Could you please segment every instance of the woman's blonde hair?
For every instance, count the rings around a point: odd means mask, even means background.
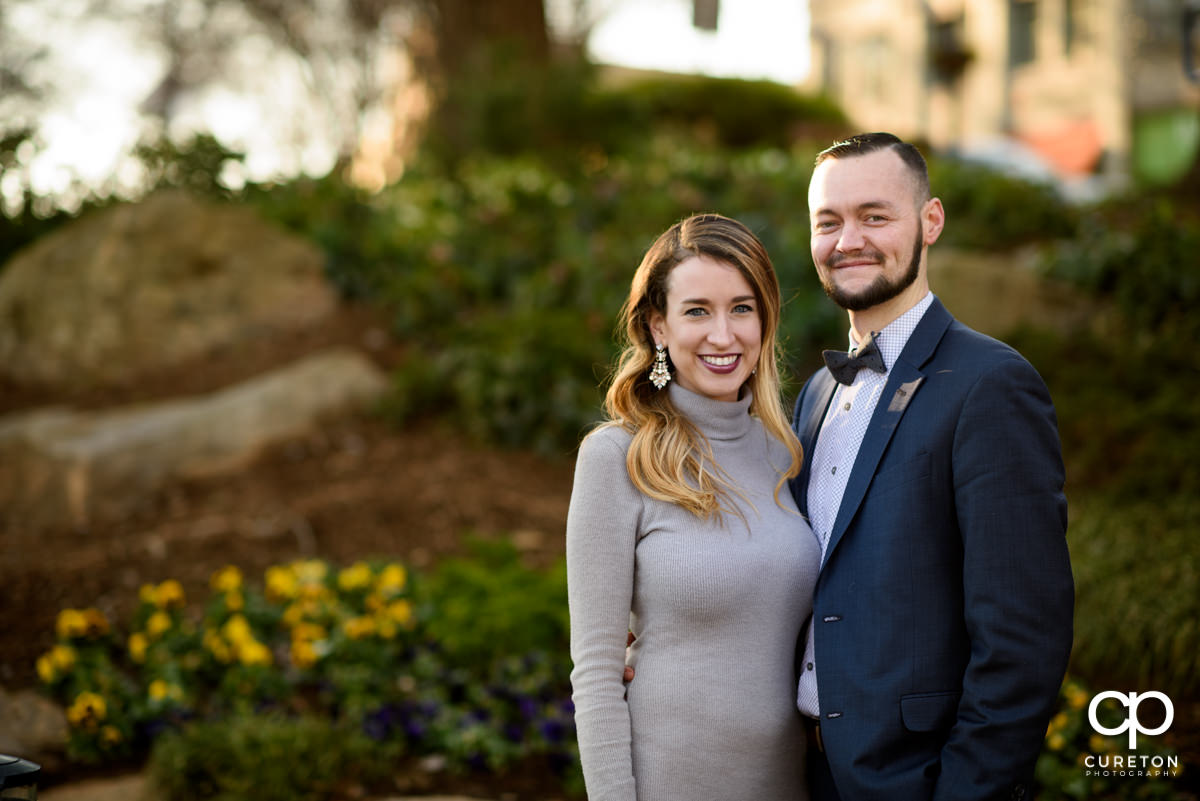
[[[738,490],[714,461],[710,443],[692,423],[675,409],[667,392],[656,389],[647,378],[656,354],[649,325],[653,313],[665,314],[670,274],[675,266],[692,257],[705,256],[736,268],[754,291],[761,323],[762,341],[756,369],[744,386],[754,393],[749,412],[759,418],[767,432],[785,444],[792,458],[775,489],[776,503],[785,482],[800,472],[802,448],[791,430],[781,404],[777,356],[777,331],[781,307],[779,284],[769,256],[758,238],[740,222],[717,214],[698,214],[679,222],[662,234],[646,253],[633,278],[628,299],[620,312],[624,346],[604,402],[607,418],[634,434],[627,456],[627,468],[633,484],[647,496],[674,503],[705,519],[729,509],[728,492]]]

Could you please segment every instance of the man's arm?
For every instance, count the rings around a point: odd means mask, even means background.
[[[1065,536],[1067,519],[1062,459],[1053,407],[1046,387],[1032,366],[1014,353],[982,376],[967,397],[954,437],[953,464],[956,511],[963,541],[964,615],[971,646],[956,723],[942,751],[940,776],[933,798],[948,800],[1020,797],[1032,772],[1066,667],[1073,638],[1073,584]]]

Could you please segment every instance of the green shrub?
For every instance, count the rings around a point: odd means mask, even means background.
[[[248,715],[215,722],[202,722],[165,735],[155,745],[148,767],[152,782],[165,798],[175,801],[323,801],[328,798],[352,795],[356,786],[381,784],[398,755],[378,746],[357,729],[333,723],[329,719],[309,717],[291,718],[274,715]]]
[[[788,312],[782,330],[789,366],[808,374],[816,346],[840,337],[845,318],[825,300],[812,273],[804,208],[810,167],[784,150],[737,153],[688,146],[676,138],[662,137],[647,143],[646,155],[605,157],[566,169],[533,157],[473,158],[461,163],[454,177],[418,164],[398,183],[371,197],[351,192],[329,181],[300,183],[251,197],[266,216],[313,237],[326,248],[331,279],[347,293],[367,297],[389,311],[396,336],[410,345],[408,361],[399,369],[386,410],[398,420],[434,411],[453,418],[457,427],[490,441],[562,453],[574,448],[583,430],[598,419],[602,384],[615,354],[615,319],[641,255],[661,230],[692,212],[717,210],[743,220],[761,235],[776,260]]]
[[[1166,692],[1177,697],[1193,697],[1200,689],[1200,634],[1196,599],[1200,597],[1200,561],[1196,556],[1195,532],[1200,530],[1200,501],[1194,493],[1145,501],[1116,503],[1094,496],[1075,503],[1068,536],[1077,588],[1076,634],[1072,663],[1076,672]]]
[[[635,81],[624,87],[606,90],[608,95],[623,102],[631,110],[633,120],[646,129],[670,127],[690,136],[707,134],[714,144],[736,150],[757,147],[790,148],[800,135],[828,134],[831,139],[846,132],[848,123],[841,109],[826,97],[804,95],[789,87],[772,81],[694,76],[663,76]]]
[[[1162,331],[1173,337],[1192,339],[1200,332],[1200,320],[1194,312],[1200,303],[1200,223],[1188,220],[1165,198],[1111,206],[1085,217],[1076,238],[1058,243],[1043,255],[1043,268],[1049,276],[1071,282],[1100,297],[1111,299],[1142,336],[1147,332]]]
[[[424,598],[439,612],[429,618],[426,628],[428,636],[437,642],[448,659],[460,664],[491,664],[510,655],[536,652],[567,657],[569,629],[565,564],[561,562],[552,570],[538,572],[522,566],[517,549],[509,543],[473,540],[469,557],[444,561],[425,587]]]
[[[1008,250],[1037,242],[1073,235],[1076,224],[1076,212],[1064,202],[1052,186],[1024,180],[987,167],[965,163],[954,159],[933,157],[928,160],[932,192],[942,200],[947,213],[947,225],[939,243],[956,247],[992,250]]]

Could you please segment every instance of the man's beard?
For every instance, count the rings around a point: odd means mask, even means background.
[[[841,307],[849,311],[862,311],[884,303],[898,296],[915,282],[919,274],[920,260],[923,247],[923,230],[919,225],[909,266],[906,272],[893,282],[885,275],[879,275],[869,286],[857,293],[849,293],[837,287],[832,280],[832,273],[838,261],[844,260],[835,253],[824,264],[830,276],[821,276],[822,286],[828,297]],[[856,254],[856,258],[867,257],[873,259],[882,264],[884,260],[883,254],[873,249]]]

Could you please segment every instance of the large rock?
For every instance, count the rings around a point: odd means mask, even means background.
[[[56,386],[119,382],[222,346],[233,346],[251,337],[314,325],[333,311],[337,299],[323,277],[321,251],[306,241],[265,223],[244,207],[211,204],[177,191],[159,193],[138,204],[117,206],[82,217],[45,237],[14,257],[0,274],[0,370],[14,379]]]
[[[32,690],[20,690],[9,693],[0,687],[0,753],[14,755],[33,761],[46,770],[62,765],[69,733],[67,720],[61,707]]]
[[[85,525],[97,515],[109,518],[125,514],[170,479],[183,479],[239,469],[267,445],[308,432],[321,417],[371,403],[387,389],[386,376],[364,357],[350,349],[335,348],[209,395],[95,412],[79,412],[55,406],[0,418],[0,506],[11,519],[27,527]]]

